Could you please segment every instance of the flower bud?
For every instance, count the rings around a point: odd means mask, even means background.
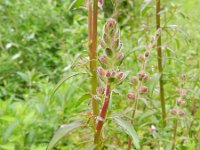
[[[106,77],[110,78],[112,75],[112,71],[108,70],[106,74]]]
[[[137,95],[133,93],[128,93],[127,98],[131,100],[133,100],[137,99]]]
[[[145,60],[145,56],[143,54],[139,54],[138,59],[140,62],[144,62]]]
[[[116,72],[117,71],[112,70],[111,73],[111,77],[114,78],[115,78]]]
[[[185,111],[179,108],[174,108],[170,110],[170,113],[173,115],[178,115],[182,117],[183,116],[186,114]]]
[[[180,97],[176,99],[176,101],[179,105],[181,103],[182,99],[181,97]]]
[[[173,115],[177,115],[177,108],[172,108],[170,111],[171,114]]]
[[[98,95],[102,95],[104,92],[104,88],[102,86],[98,86],[100,87],[97,87],[97,93]]]
[[[144,81],[148,80],[148,76],[144,70],[142,70],[138,73],[138,77],[140,81],[144,80]]]
[[[106,73],[106,70],[101,67],[98,67],[97,70],[98,75],[101,77],[105,77]]]
[[[116,74],[116,78],[119,80],[121,80],[124,76],[124,72],[119,72]]]
[[[144,57],[148,57],[150,53],[149,51],[146,51],[144,55],[146,56]]]
[[[178,89],[177,91],[181,98],[182,97],[186,97],[186,91],[185,90],[181,88],[182,89]]]
[[[138,91],[140,94],[144,94],[148,93],[148,88],[145,86],[140,86],[138,90]]]
[[[137,76],[133,76],[131,79],[131,83],[135,85],[138,83],[138,77]]]
[[[98,1],[102,6],[104,2],[104,0],[98,0]]]
[[[110,33],[115,31],[117,27],[117,23],[115,19],[111,18],[109,18],[106,23],[105,26],[105,31],[106,33]]]
[[[186,112],[183,110],[179,109],[178,114],[178,115],[182,117],[186,115]]]
[[[106,64],[107,62],[107,56],[105,55],[101,55],[103,56],[100,56],[99,60],[101,63],[102,64]]]
[[[125,55],[121,52],[119,52],[116,54],[116,58],[118,62],[119,60],[121,62],[123,60],[124,56]]]
[[[180,104],[182,106],[186,106],[187,102],[186,104],[186,101],[181,101]]]

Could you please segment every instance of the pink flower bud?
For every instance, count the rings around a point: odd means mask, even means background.
[[[180,97],[176,99],[176,101],[179,105],[181,103],[182,99],[181,97]]]
[[[102,6],[104,2],[104,0],[98,0],[98,1]]]
[[[138,91],[140,94],[144,94],[148,93],[148,88],[145,86],[140,86],[138,90]]]
[[[145,81],[148,80],[148,76],[144,70],[142,70],[138,73],[138,77],[140,81],[143,80]]]
[[[131,79],[131,83],[135,85],[138,83],[138,77],[137,76],[133,76]]]
[[[112,71],[110,70],[108,70],[106,74],[106,77],[110,78],[111,76],[112,78]]]
[[[110,30],[114,28],[116,28],[117,24],[116,20],[112,18],[109,18],[106,23],[105,26],[107,28]]]
[[[98,86],[100,87],[97,87],[97,93],[98,95],[102,95],[104,92],[104,88],[102,86]]]
[[[124,54],[122,52],[118,52],[116,55],[116,59],[119,61],[122,61],[124,57]]]
[[[186,114],[185,111],[179,108],[174,108],[170,110],[170,113],[173,115],[178,115],[182,117],[183,116]]]
[[[182,106],[186,106],[187,102],[186,104],[186,101],[181,101],[180,104]]]
[[[115,19],[111,18],[109,18],[106,23],[104,27],[104,34],[106,34],[110,36],[111,38],[118,39],[119,38],[119,34],[117,26],[117,23]],[[106,40],[105,42],[107,43]]]
[[[172,108],[170,111],[171,114],[173,115],[177,115],[177,108]]]
[[[119,80],[121,80],[124,76],[124,72],[119,72],[116,74],[116,78]]]
[[[128,93],[127,98],[131,100],[133,100],[137,99],[137,95],[133,93]]]
[[[111,77],[114,78],[115,78],[116,74],[116,71],[112,70],[111,73]]]
[[[105,77],[106,73],[106,70],[101,67],[98,67],[97,70],[98,75],[101,77]]]
[[[186,97],[186,91],[183,89],[181,88],[177,90],[177,91],[181,98],[182,97]]]
[[[106,55],[102,55],[99,59],[99,60],[101,63],[102,64],[106,64],[107,62],[107,56]]]
[[[180,109],[179,108],[178,115],[182,117],[186,115],[185,111]]]
[[[144,62],[145,60],[145,56],[143,54],[139,54],[138,59],[140,62]]]

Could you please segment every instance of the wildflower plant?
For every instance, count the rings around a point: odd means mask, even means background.
[[[109,18],[106,22],[103,29],[103,33],[101,41],[101,48],[103,49],[103,53],[99,58],[100,64],[102,65],[97,68],[97,73],[100,79],[101,80],[102,80],[105,87],[103,88],[105,92],[102,92],[102,88],[100,87],[98,88],[98,92],[96,93],[103,93],[103,101],[102,108],[101,108],[99,116],[97,116],[96,121],[96,123],[95,144],[100,144],[101,140],[102,129],[103,125],[106,120],[106,117],[110,100],[111,98],[112,88],[116,85],[122,83],[128,74],[127,72],[120,71],[118,68],[121,63],[122,63],[124,56],[123,52],[121,52],[122,44],[120,40],[120,31],[117,24],[116,20],[112,18]]]

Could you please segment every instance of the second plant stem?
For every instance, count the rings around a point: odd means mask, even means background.
[[[98,6],[98,2],[97,0],[93,0],[93,4],[92,6],[91,0],[88,0],[88,28],[89,48],[90,66],[90,71],[92,75],[91,81],[92,91],[92,95],[96,95],[97,83],[97,76],[96,72],[97,66],[97,51],[96,53],[97,45],[97,22]],[[92,101],[92,107],[93,115],[96,116],[98,115],[99,107],[98,109],[98,104],[95,98],[93,98]]]
[[[178,119],[176,118],[174,125],[173,139],[172,150],[176,149],[175,148],[176,143],[177,131]]]
[[[161,37],[161,33],[157,39],[157,53],[158,65],[158,69],[160,74],[160,78],[159,82],[160,86],[160,100],[161,102],[162,114],[163,125],[165,128],[166,124],[166,112],[165,105],[164,88],[163,76],[163,72],[162,59],[163,61],[162,54],[162,50]],[[156,0],[156,29],[159,30],[160,30],[161,26],[160,15],[161,8],[160,10],[160,0]]]

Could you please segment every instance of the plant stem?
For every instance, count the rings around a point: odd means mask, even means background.
[[[163,60],[162,55],[161,40],[161,34],[160,34],[157,40],[157,54],[158,68],[160,75],[159,83],[160,85],[160,100],[161,102],[162,114],[163,125],[165,128],[166,124],[166,113],[165,104],[164,89],[163,77],[163,73],[162,58]],[[161,28],[160,23],[160,13],[159,15],[160,9],[160,0],[156,0],[156,29],[159,30]]]
[[[134,109],[132,113],[132,118],[131,123],[133,126],[133,123],[135,115],[138,105],[138,100],[137,98],[134,106]],[[128,141],[128,150],[131,150],[132,140],[129,136]]]
[[[176,118],[174,126],[173,139],[173,141],[172,150],[176,149],[175,148],[176,141],[177,131],[178,119]]]
[[[101,138],[100,140],[101,135],[101,131],[105,120],[109,104],[111,93],[111,86],[109,82],[107,82],[106,87],[105,95],[104,98],[103,105],[100,112],[100,116],[99,116],[100,118],[97,123],[96,127],[95,140],[94,142],[97,146],[97,150],[99,145]]]
[[[89,44],[89,48],[90,66],[90,71],[92,75],[91,81],[92,91],[92,95],[96,95],[97,83],[97,76],[96,72],[97,66],[97,55],[96,51],[97,47],[97,12],[98,6],[97,8],[98,1],[96,0],[94,0],[93,4],[93,8],[92,5],[91,0],[88,0],[88,32]],[[93,115],[96,116],[98,115],[98,104],[96,100],[96,99],[93,98],[92,101],[92,105]]]

